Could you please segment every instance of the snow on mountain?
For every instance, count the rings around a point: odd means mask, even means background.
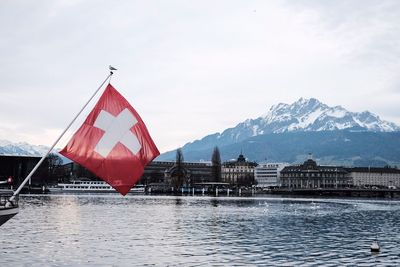
[[[49,147],[41,145],[32,145],[25,142],[22,142],[14,143],[7,140],[0,140],[0,155],[11,156],[24,156],[41,157],[47,153],[49,149]],[[56,149],[51,152],[55,154],[60,157],[64,165],[65,164],[70,162],[72,161],[68,159],[62,155],[58,153],[58,149]]]
[[[216,145],[225,152],[225,156],[232,157],[244,147],[248,147],[247,153],[255,159],[264,159],[269,150],[272,153],[270,157],[282,158],[278,151],[275,156],[269,149],[273,150],[274,144],[269,142],[268,138],[279,139],[279,151],[289,151],[298,145],[294,140],[282,138],[286,136],[296,136],[297,140],[308,143],[304,148],[317,145],[313,151],[318,151],[320,145],[323,149],[325,143],[339,142],[345,134],[349,136],[344,142],[354,144],[350,137],[355,136],[367,143],[352,147],[354,152],[352,156],[357,157],[360,152],[353,147],[363,149],[368,144],[374,142],[391,143],[385,139],[393,138],[392,131],[395,137],[400,130],[398,125],[381,119],[376,115],[368,111],[360,112],[351,112],[340,106],[330,107],[314,98],[308,99],[301,98],[292,104],[281,103],[271,107],[267,113],[255,119],[248,119],[220,133],[211,134],[201,139],[186,144],[182,147],[183,153],[193,160],[206,159]],[[175,151],[170,151],[160,155],[159,160],[170,160],[175,158]],[[318,136],[320,142],[326,142],[322,144],[313,144],[313,140],[309,141],[307,136],[311,138]],[[385,147],[381,151],[388,151]],[[250,137],[252,141],[246,142]],[[303,134],[309,131],[309,135]],[[262,138],[268,135],[267,139]]]
[[[4,155],[23,156],[38,156],[38,157],[42,156],[47,152],[49,148],[45,146],[39,145],[40,146],[35,145],[31,145],[25,142],[14,143],[6,140],[0,140],[0,155]]]
[[[378,116],[367,111],[360,113],[354,112],[350,112],[340,106],[330,107],[313,98],[309,99],[302,98],[290,105],[282,103],[272,107],[266,115],[262,119],[262,124],[269,127],[270,132],[277,133],[291,131],[314,131],[337,130],[349,129],[379,132],[386,132],[399,131],[400,127],[393,123],[382,120]]]
[[[348,111],[340,106],[330,107],[314,98],[308,99],[300,98],[299,100],[291,104],[282,103],[272,106],[267,113],[256,119],[248,119],[233,128],[230,128],[221,133],[214,134],[218,140],[217,144],[224,144],[238,142],[254,136],[271,133],[279,133],[301,131],[329,131],[340,130],[386,132],[400,131],[400,127],[393,123],[382,120],[376,115],[370,112],[366,111],[360,113]]]

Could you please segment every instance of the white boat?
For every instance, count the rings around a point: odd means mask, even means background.
[[[50,193],[116,193],[115,189],[104,181],[93,181],[79,180],[75,180],[68,183],[58,183],[58,185],[54,187],[48,187]],[[129,193],[144,193],[146,188],[142,185],[137,185],[131,189]]]
[[[12,190],[8,190],[0,189],[0,226],[6,222],[14,216],[19,212],[18,199],[19,198],[15,198],[11,201],[9,201],[9,198],[13,195],[13,191]]]

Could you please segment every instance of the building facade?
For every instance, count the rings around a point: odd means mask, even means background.
[[[237,160],[233,161],[224,162],[222,165],[222,169],[221,173],[222,181],[236,186],[251,186],[255,184],[254,175],[254,169],[258,164],[254,162],[247,161],[243,154],[240,154]]]
[[[255,180],[257,187],[263,188],[280,187],[281,185],[280,174],[281,170],[285,167],[289,165],[285,163],[262,163],[255,167],[254,172]]]
[[[4,181],[11,177],[13,182],[13,186],[17,186],[25,179],[41,158],[40,156],[22,156],[4,155],[0,155],[0,181]],[[48,165],[46,161],[41,164],[38,169],[33,175],[31,179],[30,184],[35,184],[42,185],[47,183],[48,177]]]
[[[351,179],[354,186],[357,187],[374,187],[374,186],[378,187],[389,188],[400,188],[400,169],[391,168],[363,167],[355,167],[353,168],[346,168],[348,175]]]
[[[351,186],[352,180],[347,171],[343,167],[335,166],[319,166],[313,159],[309,159],[302,164],[298,165],[292,165],[284,167],[281,172],[281,179],[282,187],[289,188],[297,189],[316,188],[343,188]]]

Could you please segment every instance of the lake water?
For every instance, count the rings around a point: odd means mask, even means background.
[[[166,266],[400,266],[400,202],[383,200],[270,198],[232,198],[153,196],[124,196],[114,195],[48,195],[20,196],[20,213],[0,228],[0,266]],[[381,254],[371,254],[369,246],[377,235],[381,245]]]

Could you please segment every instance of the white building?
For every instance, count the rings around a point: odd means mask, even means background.
[[[257,184],[257,187],[263,187],[261,188],[272,187],[277,187],[281,186],[280,176],[280,172],[284,167],[289,165],[286,163],[261,163],[261,164],[256,167],[255,166],[254,172],[255,180]]]
[[[354,186],[359,187],[367,186],[368,187],[372,186],[385,187],[387,188],[392,187],[400,188],[400,170],[393,168],[359,167],[353,168],[347,168],[348,176],[351,177]]]

